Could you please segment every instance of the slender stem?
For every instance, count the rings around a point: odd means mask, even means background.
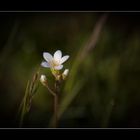
[[[47,85],[49,84],[45,84],[45,85],[50,93],[51,93],[54,97],[56,93]]]
[[[21,103],[19,110],[19,112],[21,108],[21,111],[20,122],[19,126],[22,127],[25,114],[26,114],[26,102],[29,89],[30,85],[30,84],[29,80],[26,87],[25,95],[22,102]]]
[[[55,95],[54,98],[54,116],[53,127],[56,128],[57,127],[58,119],[58,95]]]
[[[58,103],[59,89],[60,88],[59,85],[60,84],[58,80],[55,81],[54,90],[52,90],[49,86],[47,82],[46,84],[45,82],[44,87],[45,85],[48,90],[53,96],[53,115],[51,123],[50,122],[51,127],[56,128],[58,124]]]
[[[58,124],[58,101],[59,87],[59,81],[56,80],[55,85],[55,89],[54,102],[54,109],[53,122],[53,127],[56,128]]]
[[[22,127],[24,118],[26,112],[25,111],[25,103],[24,101],[23,106],[20,119],[20,127]]]

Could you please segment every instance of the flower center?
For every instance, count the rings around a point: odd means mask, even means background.
[[[61,64],[59,62],[53,59],[52,62],[52,66],[59,66]]]

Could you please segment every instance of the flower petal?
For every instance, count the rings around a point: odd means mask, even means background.
[[[52,59],[53,58],[51,54],[47,52],[44,52],[43,55],[44,59],[48,62],[50,62]]]
[[[54,57],[55,61],[59,62],[62,56],[62,52],[59,50],[58,50],[54,53]]]
[[[60,64],[64,63],[69,57],[69,55],[65,55],[67,56],[63,56],[61,59]]]
[[[49,63],[48,63],[44,61],[41,63],[41,66],[46,67],[50,67]]]
[[[53,67],[56,69],[54,70],[59,70],[63,68],[63,65],[61,65]]]

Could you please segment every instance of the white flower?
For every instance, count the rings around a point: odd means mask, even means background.
[[[40,81],[44,86],[47,82],[47,79],[45,75],[41,75],[40,80]]]
[[[69,57],[69,55],[63,56],[62,58],[62,52],[59,50],[58,50],[54,53],[53,57],[50,53],[46,52],[45,53],[44,51],[43,56],[46,61],[44,61],[40,64],[44,67],[46,67],[56,70],[61,70],[63,67],[62,63],[63,64]]]
[[[62,75],[63,79],[64,79],[68,76],[69,70],[70,69],[65,69]]]

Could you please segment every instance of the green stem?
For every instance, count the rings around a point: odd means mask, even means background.
[[[55,89],[54,102],[54,112],[53,116],[52,127],[56,128],[58,125],[58,102],[59,88],[59,82],[57,79],[55,82]]]
[[[55,95],[54,98],[54,115],[53,119],[54,117],[53,122],[53,127],[56,128],[58,123],[58,95]]]
[[[22,110],[20,120],[20,127],[22,127],[24,119],[25,113],[26,115],[26,109],[25,111],[26,107],[25,104],[26,106],[26,102],[24,101]]]
[[[20,116],[20,123],[19,123],[19,127],[22,127],[23,124],[24,117],[26,113],[26,101],[27,101],[28,91],[29,91],[30,82],[28,81],[27,86],[26,86],[25,96],[24,96],[23,101],[22,101],[19,109],[21,108],[21,116]],[[20,111],[20,110],[19,110]]]
[[[56,93],[47,85],[49,84],[47,84],[45,85],[50,93],[51,93],[54,97]]]

